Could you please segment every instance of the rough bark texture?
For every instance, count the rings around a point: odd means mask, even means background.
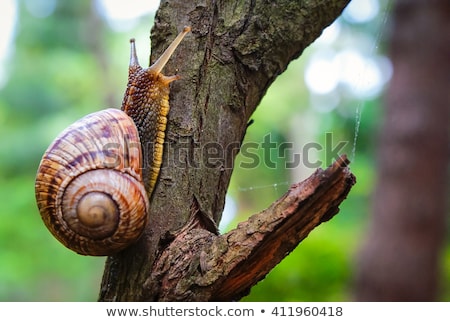
[[[393,28],[390,43],[391,58],[394,66],[394,75],[387,94],[385,120],[381,130],[381,140],[379,150],[379,173],[374,202],[372,223],[369,235],[361,253],[356,283],[356,299],[364,301],[425,301],[436,300],[438,296],[440,257],[445,236],[445,229],[448,218],[448,179],[447,172],[450,154],[449,128],[450,106],[450,2],[445,0],[421,1],[397,0],[393,16]]]
[[[143,237],[139,242],[121,253],[108,258],[100,292],[101,301],[181,300],[179,290],[194,292],[183,300],[231,299],[240,297],[251,285],[235,288],[231,287],[221,296],[190,290],[188,286],[194,281],[187,278],[172,291],[168,289],[173,279],[182,280],[180,276],[164,276],[166,282],[159,282],[165,270],[182,263],[178,257],[165,251],[184,234],[187,239],[197,239],[188,250],[192,252],[192,258],[198,258],[187,271],[171,271],[175,274],[194,274],[200,265],[200,271],[211,279],[225,277],[221,264],[206,256],[204,244],[211,244],[219,249],[223,246],[214,231],[214,223],[219,223],[224,204],[225,195],[233,168],[233,162],[246,131],[248,120],[269,86],[280,73],[284,71],[291,60],[297,58],[307,46],[321,34],[322,30],[337,18],[349,0],[312,0],[267,2],[254,1],[163,1],[157,13],[152,31],[152,62],[156,59],[184,25],[191,25],[192,31],[181,44],[164,71],[165,75],[180,74],[182,79],[173,83],[171,87],[169,122],[167,131],[163,165],[159,179],[151,201],[151,218]],[[213,162],[209,148],[214,148]],[[218,276],[210,276],[213,268]],[[315,220],[313,226],[319,224],[321,220]],[[351,181],[346,174],[346,179],[349,186]],[[337,209],[334,203],[331,208]]]

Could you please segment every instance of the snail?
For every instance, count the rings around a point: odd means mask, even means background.
[[[36,201],[43,221],[52,234],[66,247],[82,255],[102,256],[116,254],[139,239],[148,221],[149,211],[149,199],[155,186],[161,165],[167,117],[169,110],[169,84],[180,76],[163,76],[161,71],[185,35],[191,30],[186,26],[156,62],[148,68],[142,68],[138,62],[134,39],[130,39],[131,49],[128,82],[121,109],[107,109],[87,115],[74,123],[59,134],[46,150],[41,161],[36,175],[35,188]],[[151,142],[148,153],[149,166],[144,166],[143,161],[146,154],[140,142]]]

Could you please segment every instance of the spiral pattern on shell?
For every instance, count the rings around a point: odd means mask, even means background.
[[[35,187],[37,203],[44,223],[54,236],[67,247],[80,254],[99,256],[115,254],[140,238],[148,219],[149,201],[142,180],[142,152],[138,132],[131,118],[121,110],[108,109],[88,115],[71,125],[58,136],[45,152],[38,170]]]

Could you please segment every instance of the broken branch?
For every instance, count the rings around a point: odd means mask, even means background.
[[[287,193],[265,210],[252,216],[246,221],[240,223],[234,230],[219,236],[202,227],[197,212],[187,226],[180,230],[156,260],[153,273],[145,285],[150,289],[156,287],[160,289],[156,293],[154,288],[151,294],[159,294],[158,298],[149,299],[163,301],[222,301],[237,300],[248,293],[249,289],[259,281],[300,243],[318,225],[332,218],[339,210],[338,206],[346,197],[356,180],[348,167],[349,161],[344,154],[326,170],[318,169],[308,178],[302,182],[292,185]]]

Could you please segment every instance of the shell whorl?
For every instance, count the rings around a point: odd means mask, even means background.
[[[35,185],[37,202],[43,221],[55,237],[67,247],[81,254],[102,256],[115,253],[126,247],[141,236],[148,219],[149,201],[142,180],[142,152],[137,129],[130,117],[120,110],[109,109],[90,114],[71,125],[58,136],[46,151],[39,167]]]

